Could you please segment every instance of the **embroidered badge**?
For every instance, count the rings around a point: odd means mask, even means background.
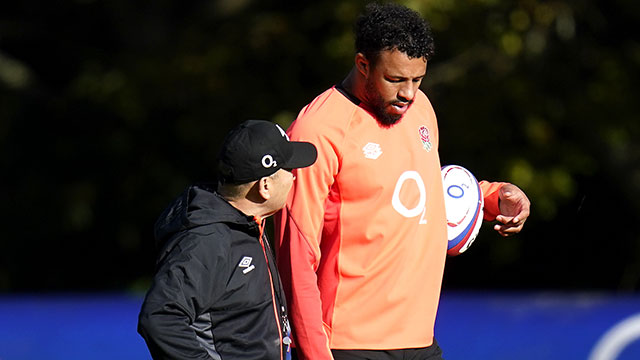
[[[246,274],[256,268],[255,267],[255,266],[251,264],[252,260],[252,257],[246,256],[244,256],[240,262],[238,266],[241,268],[244,268],[243,273]]]
[[[369,142],[362,149],[364,154],[366,158],[371,159],[376,159],[383,153],[379,144]]]
[[[429,130],[425,125],[419,127],[419,135],[422,142],[423,146],[424,149],[429,152],[432,148],[432,144],[430,140],[429,131]]]

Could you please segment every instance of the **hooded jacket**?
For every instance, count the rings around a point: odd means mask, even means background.
[[[145,340],[154,359],[283,359],[287,349],[283,343],[288,341],[289,326],[286,316],[286,307],[275,265],[263,228],[255,219],[242,213],[210,189],[202,186],[191,186],[166,209],[156,223],[155,236],[159,251],[155,277],[143,303],[139,317],[138,331]]]

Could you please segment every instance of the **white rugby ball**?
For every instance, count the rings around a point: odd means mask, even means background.
[[[448,245],[447,254],[453,256],[461,254],[470,247],[478,234],[482,223],[484,214],[483,209],[484,204],[483,195],[478,182],[472,173],[463,167],[456,165],[442,166],[441,170],[444,192],[447,223],[448,241]]]

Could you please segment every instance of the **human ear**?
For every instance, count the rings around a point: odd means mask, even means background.
[[[369,61],[364,54],[358,52],[355,56],[355,65],[358,71],[360,72],[362,76],[367,77],[368,77],[370,68],[370,63]]]
[[[270,189],[271,191],[271,181],[270,177],[264,177],[260,179],[259,179],[257,183],[258,187],[258,192],[263,199],[268,200],[271,196]]]

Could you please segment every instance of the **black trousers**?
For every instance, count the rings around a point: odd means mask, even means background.
[[[444,360],[442,356],[442,351],[435,339],[431,346],[423,348],[400,349],[394,350],[332,350],[332,354],[335,360]],[[292,359],[294,360],[298,359],[295,352],[295,349],[292,349]]]

